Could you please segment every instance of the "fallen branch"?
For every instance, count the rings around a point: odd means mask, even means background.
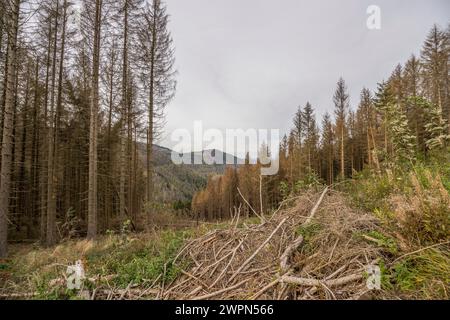
[[[201,285],[202,287],[206,288],[209,286],[207,285],[200,279],[188,272],[182,269],[179,271],[185,275],[193,279]]]
[[[209,286],[210,288],[215,286],[216,283],[219,283],[217,282],[223,278],[221,277],[223,277],[230,266],[234,258],[237,251],[242,244],[243,242],[243,240],[241,240],[239,244],[233,250],[232,256],[231,257],[228,263],[225,268],[224,268],[220,274],[213,283]]]
[[[258,218],[260,218],[261,222],[264,222],[265,221],[264,217],[257,213],[253,207],[251,205],[245,198],[242,194],[239,188],[237,188],[239,194],[244,201],[247,205]]]
[[[14,293],[4,294],[0,294],[0,299],[9,299],[26,298],[30,298],[38,296],[40,294],[37,292],[33,292],[35,293]]]
[[[129,295],[138,296],[142,297],[143,294],[155,294],[155,295],[159,293],[159,291],[160,290],[151,288],[152,289],[146,288],[148,289],[120,289],[116,290],[106,289],[98,289],[96,295],[98,296],[100,294],[107,295],[111,297],[111,298],[115,295],[119,295],[120,299],[123,299],[127,294]]]
[[[352,282],[359,280],[363,278],[363,274],[351,274],[353,275],[346,276],[339,278],[331,280],[320,280],[308,278],[303,278],[292,276],[288,276],[286,275],[281,277],[281,282],[285,283],[294,284],[298,285],[311,287],[324,285],[328,287],[343,285]]]
[[[223,289],[201,296],[193,298],[192,300],[202,300],[214,297],[223,293],[236,289],[242,285],[250,280],[251,279],[246,279],[234,285],[227,288]]]
[[[281,272],[282,274],[287,272],[289,268],[289,266],[288,262],[291,255],[294,251],[298,249],[298,247],[302,244],[304,240],[302,234],[295,239],[293,243],[286,248],[280,259],[280,266]],[[316,203],[310,213],[310,214],[307,219],[302,225],[306,225],[310,223],[319,207],[325,195],[328,190],[328,185],[324,190]]]
[[[277,278],[264,287],[250,298],[250,300],[256,300],[258,298],[265,292],[269,289],[271,288],[280,282],[280,278]]]
[[[271,239],[274,235],[279,229],[287,220],[289,218],[285,217],[278,225],[269,236],[247,260],[243,263],[241,265],[229,279],[228,282],[232,281],[254,258]]]
[[[281,256],[280,261],[280,265],[281,273],[283,274],[287,272],[289,268],[289,266],[288,262],[291,255],[294,251],[298,249],[298,247],[302,244],[304,239],[302,235],[301,235],[295,239],[293,243],[287,247]]]
[[[412,252],[407,253],[395,259],[391,264],[392,264],[408,256],[413,255],[426,250],[434,248],[439,246],[444,245],[450,244],[450,241],[445,241],[447,242],[443,242],[428,246]]]
[[[314,217],[316,212],[320,205],[323,200],[324,197],[327,192],[329,187],[327,186],[322,193],[320,197],[311,211],[309,216],[307,219],[304,223],[304,225],[305,225],[309,224]]]

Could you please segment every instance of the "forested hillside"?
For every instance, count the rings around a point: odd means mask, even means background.
[[[177,165],[172,162],[171,157],[172,150],[162,147],[153,145],[153,155],[152,164],[154,168],[154,182],[155,188],[153,198],[156,203],[173,204],[179,203],[185,207],[189,208],[191,203],[192,198],[195,193],[206,187],[208,176],[223,175],[226,169],[226,164],[218,164],[209,165],[204,162],[203,157],[204,152],[212,153],[213,151],[194,152],[190,153],[191,164],[187,164]],[[147,156],[145,151],[146,145],[138,143],[138,152],[140,152],[140,158],[145,165]],[[228,154],[218,151],[217,156],[222,158],[224,163]],[[236,166],[240,165],[244,161],[235,157],[234,162]]]

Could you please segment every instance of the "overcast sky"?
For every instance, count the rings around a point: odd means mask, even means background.
[[[346,0],[340,1],[264,0],[167,0],[168,11],[171,16],[170,27],[176,49],[176,66],[179,73],[176,97],[167,108],[167,123],[164,136],[159,143],[171,148],[175,143],[170,141],[170,133],[177,128],[192,130],[194,120],[202,120],[205,128],[217,128],[223,130],[227,128],[279,128],[284,135],[291,128],[292,118],[298,106],[310,101],[316,111],[318,120],[325,111],[333,112],[332,97],[338,77],[343,76],[349,88],[352,108],[356,108],[362,87],[375,88],[377,82],[388,77],[396,64],[404,62],[412,53],[419,54],[422,43],[434,22],[445,27],[450,21],[450,0],[444,0]],[[381,30],[370,30],[366,27],[367,7],[373,4],[381,8]]]

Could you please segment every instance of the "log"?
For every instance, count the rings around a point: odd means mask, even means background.
[[[303,278],[292,276],[281,276],[281,282],[286,283],[299,285],[304,286],[312,287],[324,285],[330,287],[342,285],[359,280],[363,278],[363,274],[354,274],[346,276],[340,278],[329,280],[322,280],[307,278]]]

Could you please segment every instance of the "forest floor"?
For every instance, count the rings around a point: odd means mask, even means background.
[[[362,182],[348,186],[339,191],[321,186],[314,186],[282,202],[277,211],[263,217],[244,218],[237,215],[230,221],[215,224],[207,223],[177,231],[161,230],[140,234],[126,233],[105,235],[95,242],[71,240],[52,248],[44,249],[32,244],[17,244],[12,246],[10,259],[1,263],[0,276],[0,298],[61,299],[449,299],[450,281],[450,252],[448,230],[450,199],[445,183],[430,173],[424,172],[430,188],[426,189],[419,182],[410,193],[401,195],[388,175],[366,185]],[[436,232],[423,239],[417,239],[413,228],[426,230],[427,225],[416,221],[419,214],[426,214],[426,209],[442,215],[444,232],[433,238]],[[86,277],[81,290],[67,290],[66,268],[80,259],[85,269]],[[371,290],[368,286],[369,280],[376,280],[372,271],[380,270],[380,288]],[[438,230],[442,229],[438,217],[432,223]],[[370,210],[371,202],[377,203],[377,209]]]

